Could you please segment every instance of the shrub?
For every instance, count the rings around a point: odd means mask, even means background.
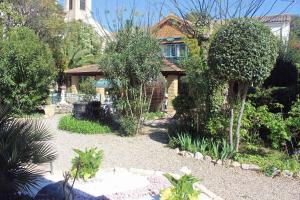
[[[48,96],[48,88],[54,79],[55,75],[53,58],[50,49],[40,41],[37,35],[29,28],[20,27],[11,30],[5,38],[0,43],[0,99],[0,103],[11,106],[13,112],[17,114],[30,113],[34,111],[45,102]]]
[[[188,95],[178,95],[173,101],[173,106],[176,111],[174,118],[178,121],[177,128],[181,131],[191,132],[192,133],[196,131],[196,124],[195,115],[197,114],[195,110],[195,103],[193,97],[192,97]]]
[[[8,109],[0,107],[0,178],[0,197],[4,195],[17,195],[18,192],[25,193],[32,193],[31,189],[37,188],[42,172],[34,166],[37,165],[51,162],[55,159],[55,155],[52,149],[49,145],[49,140],[51,140],[51,135],[44,125],[37,121],[29,120],[20,120],[9,117],[10,113]]]
[[[249,151],[246,149],[242,149],[240,153],[235,157],[237,161],[241,162],[242,163],[248,163],[255,164],[261,167],[264,172],[268,175],[272,174],[273,173],[275,169],[284,170],[288,170],[294,173],[298,172],[300,169],[300,164],[297,158],[295,157],[289,157],[283,153],[275,150],[261,149],[257,147],[257,151],[253,152],[254,151]]]
[[[193,185],[199,181],[198,179],[190,175],[185,175],[183,176],[179,179],[178,180],[172,176],[168,174],[165,174],[165,176],[169,181],[172,185],[172,187],[170,188],[165,189],[160,192],[162,200],[195,200],[199,198],[200,193],[198,190],[194,189]]]
[[[127,136],[132,136],[136,135],[137,131],[136,133],[137,128],[138,124],[137,126],[137,120],[133,117],[131,117],[127,116],[129,117],[123,117],[118,121],[120,122],[121,134]]]
[[[140,130],[143,114],[149,111],[151,95],[147,94],[147,88],[153,88],[153,86],[159,78],[162,62],[160,51],[161,51],[159,43],[156,38],[145,29],[141,29],[134,25],[134,20],[126,20],[126,21],[114,35],[114,39],[108,42],[100,63],[101,67],[105,74],[107,79],[111,81],[111,89],[112,93],[115,98],[114,105],[117,113],[121,119],[121,125],[126,133],[130,135],[137,134]],[[133,124],[131,125],[126,123],[128,122]],[[135,131],[131,131],[134,127]]]
[[[275,66],[271,73],[271,76],[265,80],[264,85],[266,87],[285,87],[289,86],[296,85],[298,81],[298,70],[295,64],[290,61],[283,60],[282,58],[278,58]]]
[[[99,169],[102,161],[103,159],[103,151],[101,150],[98,151],[96,147],[91,149],[87,149],[84,151],[77,149],[73,150],[79,155],[72,159],[72,163],[71,174],[74,178],[81,178],[85,180],[86,181],[91,178],[95,176]],[[78,177],[74,177],[76,176],[77,169],[79,169],[77,176]]]
[[[87,77],[83,79],[82,79],[79,84],[79,89],[80,93],[84,94],[84,99],[82,100],[86,101],[90,101],[92,98],[92,97],[96,95],[96,84],[95,86],[96,82],[95,79],[91,77]]]
[[[79,120],[73,117],[73,116],[68,115],[63,117],[62,117],[59,122],[59,129],[75,133],[86,134],[98,134],[111,133],[112,131],[110,127],[105,125],[103,125],[97,122],[86,120]]]
[[[236,130],[234,135],[232,127],[234,123],[231,123],[231,126],[229,130],[230,140],[230,144],[235,147],[238,152],[239,147],[241,122],[247,95],[248,89],[252,84],[259,85],[268,77],[275,64],[278,53],[278,47],[276,38],[268,27],[257,20],[251,19],[240,19],[236,20],[233,20],[220,29],[216,34],[211,43],[208,56],[208,62],[209,66],[216,78],[226,81],[230,86],[230,90],[228,93],[231,110],[231,114],[236,101],[241,102],[238,114],[238,119],[236,123]],[[234,85],[237,85],[237,92],[234,91]],[[233,144],[233,136],[235,136],[235,144]]]

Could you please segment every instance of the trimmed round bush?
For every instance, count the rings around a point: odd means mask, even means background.
[[[208,60],[209,66],[216,76],[222,80],[235,81],[247,83],[261,84],[270,74],[274,66],[278,53],[278,47],[276,39],[269,28],[257,20],[253,19],[240,19],[238,20],[233,20],[226,25],[220,28],[213,39],[209,51]]]

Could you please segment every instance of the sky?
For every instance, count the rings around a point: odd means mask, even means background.
[[[116,10],[119,8],[127,8],[127,14],[132,7],[137,8],[137,12],[141,15],[151,9],[151,21],[155,22],[159,21],[160,17],[159,13],[166,15],[170,13],[177,13],[177,9],[171,4],[171,0],[92,0],[93,4],[93,14],[95,19],[101,23],[104,27],[108,26],[109,21],[113,21],[116,17]],[[269,14],[270,15],[275,15],[281,12],[286,8],[290,1],[295,1],[291,7],[284,12],[287,13],[296,15],[300,15],[300,0],[277,0],[277,3]],[[274,0],[266,0],[267,3],[263,5],[261,9],[258,13],[266,13],[270,9],[271,5]],[[189,2],[186,0],[177,0],[182,3],[185,2]],[[58,0],[63,5],[64,0]],[[244,0],[245,3],[248,0]],[[162,10],[162,4],[164,5]],[[234,2],[235,0],[231,0]]]

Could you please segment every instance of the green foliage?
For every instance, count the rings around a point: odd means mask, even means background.
[[[101,67],[105,74],[112,84],[112,94],[115,98],[115,107],[118,114],[122,120],[120,121],[132,121],[136,130],[132,134],[136,134],[139,132],[142,118],[144,113],[148,111],[149,107],[149,102],[151,98],[147,93],[147,88],[151,87],[157,80],[161,70],[162,62],[160,54],[160,47],[158,41],[150,33],[133,26],[132,21],[127,21],[123,28],[117,32],[114,39],[109,42],[100,63]]]
[[[225,139],[220,140],[208,139],[204,138],[200,139],[191,139],[193,138],[189,135],[191,134],[182,133],[184,134],[179,134],[178,133],[176,137],[171,137],[169,141],[169,147],[174,148],[178,148],[183,151],[187,151],[195,153],[195,152],[199,152],[203,154],[204,155],[208,155],[215,159],[219,159],[223,160],[231,158],[235,155],[235,153],[234,148],[233,150]]]
[[[84,94],[84,100],[86,101],[90,101],[96,94],[96,84],[95,86],[96,82],[95,79],[91,77],[86,77],[82,79],[81,80],[79,84],[79,92],[83,94]]]
[[[102,46],[102,42],[99,37],[95,32],[92,27],[80,21],[74,21],[67,24],[67,28],[66,28],[64,40],[62,41],[61,52],[64,59],[65,68],[73,68],[89,64],[94,64],[99,62],[101,51]]]
[[[275,169],[284,170],[288,170],[294,173],[300,171],[300,164],[297,158],[295,157],[289,157],[284,153],[274,150],[262,149],[258,147],[257,146],[256,151],[250,150],[250,151],[246,148],[242,148],[241,152],[237,155],[235,157],[239,162],[244,163],[251,163],[260,166],[265,173],[270,176],[274,171]]]
[[[122,133],[122,135],[129,136],[134,136],[136,135],[137,125],[138,127],[137,123],[137,119],[133,118],[129,116],[127,117],[123,117],[119,120],[120,122],[121,129]]]
[[[111,133],[112,131],[110,127],[100,124],[100,123],[87,120],[79,120],[69,115],[61,118],[59,122],[59,129],[62,130],[68,131],[73,133],[88,134],[86,135],[94,134],[98,134]]]
[[[39,174],[43,173],[34,166],[37,165],[52,162],[55,158],[55,154],[48,142],[52,139],[52,137],[48,129],[46,129],[44,125],[36,120],[24,119],[20,120],[11,118],[11,114],[7,108],[0,107],[0,178],[0,196],[7,195],[15,195],[19,192],[24,193],[31,193],[33,188],[38,188],[40,178]]]
[[[196,200],[199,198],[200,192],[193,187],[194,183],[196,183],[200,181],[196,178],[190,175],[185,175],[183,176],[179,179],[178,180],[169,174],[165,174],[164,176],[168,179],[172,186],[171,188],[165,189],[160,192],[162,200]]]
[[[292,19],[290,35],[290,37],[287,51],[287,55],[288,59],[294,63],[300,63],[300,17],[298,16],[293,16]]]
[[[287,124],[289,127],[292,133],[299,135],[300,131],[300,98],[298,98],[296,102],[293,105],[290,112],[288,113],[289,117],[287,119]]]
[[[94,177],[98,171],[100,167],[101,163],[103,159],[103,151],[101,150],[98,151],[96,147],[91,149],[87,149],[84,151],[78,150],[80,149],[74,149],[74,153],[78,154],[76,157],[72,159],[72,164],[71,175],[75,178],[81,178],[86,181],[89,179]],[[77,169],[79,169],[78,177],[74,177],[76,176]]]
[[[241,19],[239,20],[234,20],[221,28],[216,34],[211,44],[208,58],[209,66],[216,76],[224,80],[233,81],[245,82],[257,84],[261,84],[270,74],[271,70],[272,70],[278,54],[277,40],[269,28],[259,21],[252,19]]]
[[[255,107],[264,106],[264,105],[268,106],[269,110],[274,113],[282,113],[286,114],[290,111],[293,104],[297,99],[297,97],[300,93],[300,85],[293,85],[295,86],[285,87],[274,87],[266,89],[256,89],[256,93],[249,95],[249,98]],[[277,105],[283,105],[283,107],[279,106]]]
[[[145,113],[144,116],[146,120],[153,120],[163,118],[165,117],[165,113],[163,112],[147,112],[149,113]]]
[[[33,31],[27,28],[16,28],[7,33],[7,37],[1,42],[0,53],[0,77],[0,102],[6,105],[11,105],[14,112],[19,114],[22,113],[29,113],[36,110],[38,106],[42,105],[48,96],[48,87],[53,80],[55,75],[52,55],[48,47],[40,41]]]

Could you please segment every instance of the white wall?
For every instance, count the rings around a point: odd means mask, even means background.
[[[290,22],[286,21],[288,22],[276,22],[266,23],[267,26],[271,28],[272,32],[285,43],[287,43],[289,39],[290,29]]]

